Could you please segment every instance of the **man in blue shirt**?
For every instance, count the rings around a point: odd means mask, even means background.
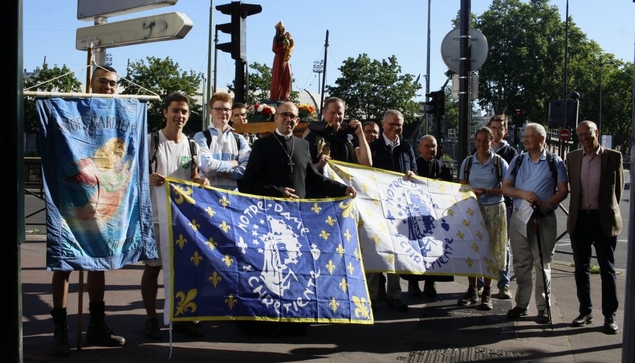
[[[555,250],[557,227],[554,209],[568,196],[568,180],[564,162],[556,155],[552,155],[558,175],[554,177],[545,147],[546,131],[542,125],[535,123],[528,123],[523,136],[525,152],[513,159],[503,181],[503,194],[512,198],[514,208],[510,221],[509,234],[513,259],[513,266],[518,285],[515,300],[516,306],[507,313],[508,319],[517,319],[526,314],[533,288],[532,267],[537,271],[535,298],[538,311],[537,322],[543,324],[549,323],[548,309],[546,297],[550,290],[550,263]],[[539,212],[538,231],[531,227],[533,217],[528,221],[521,220],[519,211],[525,201],[529,203]],[[537,258],[539,254],[539,241],[542,249],[542,260]],[[520,166],[515,168],[520,161]],[[544,280],[542,275],[544,270]]]

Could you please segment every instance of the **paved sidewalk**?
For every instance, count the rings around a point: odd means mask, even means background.
[[[139,287],[143,267],[140,263],[106,273],[107,323],[112,330],[126,338],[126,346],[117,348],[84,346],[77,350],[77,336],[78,272],[72,273],[69,297],[69,338],[73,350],[68,358],[56,358],[51,355],[53,324],[50,315],[52,273],[45,270],[45,243],[43,236],[29,235],[22,247],[23,339],[24,362],[94,362],[190,362],[199,361],[224,362],[407,362],[611,362],[621,362],[623,305],[616,316],[621,330],[616,336],[602,333],[603,318],[601,314],[600,275],[592,275],[592,297],[596,310],[594,323],[578,328],[569,327],[570,323],[577,315],[578,306],[572,266],[555,263],[552,267],[552,306],[553,328],[534,322],[537,312],[532,300],[528,316],[516,322],[507,321],[505,314],[514,301],[493,299],[494,310],[485,312],[472,307],[460,307],[455,304],[467,288],[467,278],[457,277],[454,282],[437,284],[439,295],[435,302],[403,295],[409,305],[409,311],[404,313],[391,310],[380,302],[375,313],[375,324],[371,326],[355,325],[311,325],[306,336],[255,337],[243,335],[237,331],[233,322],[204,322],[205,336],[197,341],[174,332],[172,347],[169,342],[169,332],[165,327],[162,341],[153,341],[144,337],[143,330],[145,316]],[[618,276],[620,304],[624,302],[625,277],[623,273]],[[84,292],[83,307],[83,326],[88,324],[88,297]],[[86,340],[84,332],[79,338],[82,343]],[[405,292],[407,284],[404,280],[402,286]],[[160,288],[159,299],[164,299]]]

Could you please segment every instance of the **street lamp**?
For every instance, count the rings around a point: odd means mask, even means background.
[[[315,61],[313,67],[313,72],[318,74],[318,95],[320,92],[320,76],[322,72],[323,74],[324,68],[324,64],[323,60],[319,60],[321,61]]]

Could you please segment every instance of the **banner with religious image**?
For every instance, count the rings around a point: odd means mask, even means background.
[[[129,264],[157,257],[157,251],[152,228],[152,214],[149,190],[146,136],[147,124],[147,107],[145,102],[134,99],[91,98],[73,99],[50,98],[35,100],[40,122],[40,147],[46,208],[47,250],[46,262],[48,270],[82,270],[91,271],[117,269]]]
[[[348,198],[309,200],[282,199],[243,194],[211,187],[203,187],[181,180],[168,178],[166,184],[166,209],[159,205],[161,226],[161,235],[169,235],[170,245],[160,247],[164,270],[165,306],[164,321],[211,320],[253,320],[287,322],[372,324],[373,320],[357,233],[357,213],[353,201]]]
[[[401,274],[450,275],[459,276],[480,276],[498,279],[498,264],[492,256],[489,246],[489,237],[475,195],[469,186],[419,177],[405,179],[404,174],[331,160],[324,170],[328,177],[354,187],[358,192],[355,203],[360,215],[359,235],[366,272],[388,272]]]

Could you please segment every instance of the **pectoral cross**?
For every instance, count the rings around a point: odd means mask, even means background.
[[[287,166],[289,167],[289,171],[292,175],[293,173],[293,168],[295,164],[291,158],[289,158],[287,164]]]

